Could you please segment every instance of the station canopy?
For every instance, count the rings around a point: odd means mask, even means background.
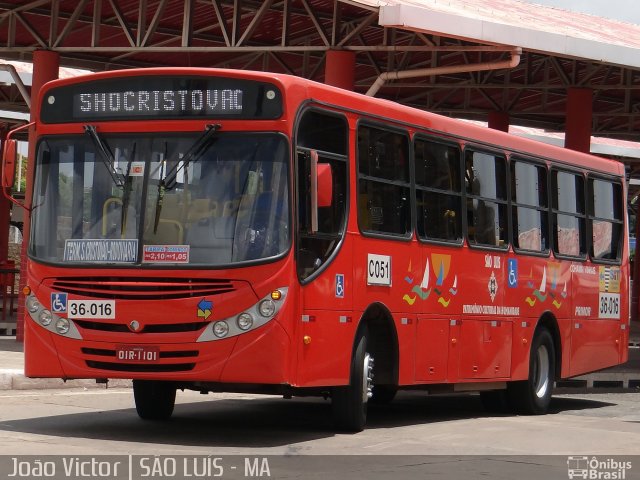
[[[560,132],[565,129],[567,91],[571,88],[593,89],[592,135],[630,141],[640,140],[640,26],[515,0],[285,0],[281,1],[215,0],[5,0],[0,3],[0,59],[29,61],[35,49],[58,51],[61,66],[99,71],[121,68],[161,66],[188,66],[262,70],[292,74],[324,82],[326,54],[328,50],[345,50],[355,52],[355,90],[365,94],[382,73],[451,66],[450,72],[386,81],[375,95],[445,115],[485,121],[490,112],[507,112],[511,124]],[[0,110],[29,111],[18,89],[6,80],[0,90]],[[510,60],[516,47],[523,50],[517,67],[477,72],[476,65]]]

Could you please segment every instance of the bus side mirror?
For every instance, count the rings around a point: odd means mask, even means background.
[[[328,164],[317,164],[318,200],[318,207],[329,207],[332,205],[333,195],[333,180],[331,166]]]
[[[332,187],[333,182],[331,168],[329,164],[318,164],[318,154],[316,150],[310,150],[311,170],[311,186],[310,190],[311,196],[311,232],[314,233],[318,232],[318,208],[331,206],[333,194]]]
[[[18,155],[17,148],[17,141],[12,138],[16,133],[28,129],[34,125],[34,121],[20,126],[8,132],[6,139],[3,141],[2,150],[2,194],[9,200],[16,205],[27,210],[29,209],[22,203],[11,196],[11,190],[14,184],[15,174]]]
[[[10,190],[14,184],[17,154],[17,144],[16,140],[10,139],[5,140],[2,155],[2,188]]]

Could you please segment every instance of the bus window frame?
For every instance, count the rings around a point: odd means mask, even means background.
[[[593,179],[607,182],[619,186],[621,194],[620,202],[626,202],[624,185],[618,177],[588,172],[586,173],[585,193],[587,204],[585,204],[586,229],[587,239],[587,254],[592,263],[607,265],[622,265],[622,251],[624,247],[624,243],[625,233],[628,229],[627,221],[625,219],[624,211],[622,212],[622,217],[620,221],[607,219],[589,215],[589,181]],[[606,221],[612,223],[618,224],[622,226],[622,234],[618,242],[618,256],[614,259],[608,259],[596,258],[591,255],[593,248],[593,240],[592,223],[593,219]]]
[[[512,234],[511,235],[512,225],[510,217],[511,213],[510,190],[508,158],[507,152],[497,147],[466,141],[462,146],[462,154],[461,161],[463,162],[462,173],[464,176],[466,167],[465,162],[465,158],[467,150],[496,157],[500,157],[504,161],[505,173],[505,200],[495,199],[488,197],[483,197],[478,195],[470,196],[463,185],[463,230],[465,243],[471,250],[484,250],[502,252],[510,251]],[[503,245],[498,245],[494,246],[487,244],[480,244],[471,242],[468,233],[468,213],[467,202],[475,198],[504,205],[507,211],[506,228],[507,228],[506,237],[508,241]]]
[[[585,262],[590,259],[589,254],[591,240],[589,240],[587,218],[587,176],[585,170],[562,164],[553,163],[549,169],[548,183],[549,183],[550,202],[549,206],[550,218],[551,250],[555,258],[563,260]],[[564,212],[554,208],[553,203],[555,192],[553,180],[553,176],[554,172],[561,172],[575,175],[583,178],[583,197],[582,201],[584,210],[582,214],[575,214],[568,212]],[[583,219],[585,223],[584,229],[585,235],[585,253],[577,256],[563,254],[558,251],[555,239],[556,235],[555,228],[556,228],[555,217],[559,213],[564,215],[568,215]]]
[[[531,256],[542,258],[550,258],[552,250],[553,235],[551,229],[552,218],[551,209],[551,195],[550,170],[549,166],[544,160],[533,157],[528,157],[522,154],[514,153],[509,156],[508,163],[509,186],[511,189],[511,181],[510,183],[513,162],[520,162],[544,168],[546,175],[546,197],[547,205],[545,209],[538,207],[534,209],[539,210],[545,210],[547,219],[547,233],[548,244],[546,249],[539,251],[524,249],[515,246],[513,239],[515,232],[515,227],[513,223],[513,209],[522,206],[512,200],[513,192],[510,191],[509,204],[509,213],[510,235],[511,245],[514,253],[518,255]],[[533,209],[534,207],[525,205],[525,207]]]
[[[439,245],[460,248],[464,246],[466,236],[465,211],[464,173],[463,158],[463,145],[459,142],[435,135],[422,132],[416,132],[413,136],[411,143],[412,154],[411,157],[411,168],[413,172],[412,187],[413,191],[412,198],[412,202],[413,210],[412,215],[415,220],[414,232],[417,239],[420,243],[434,245]],[[459,196],[461,204],[461,239],[456,241],[424,237],[419,234],[418,229],[417,190],[438,193],[444,193],[444,191],[423,186],[418,187],[415,169],[416,156],[415,141],[422,141],[436,143],[457,148],[459,153],[460,190],[456,196]],[[446,194],[451,196],[451,193]]]
[[[359,202],[360,194],[360,178],[369,178],[372,176],[366,175],[362,176],[360,173],[360,157],[359,136],[358,132],[361,127],[368,127],[393,133],[399,134],[407,138],[409,170],[409,178],[406,185],[409,190],[409,204],[408,211],[410,218],[410,223],[408,231],[404,234],[395,234],[381,231],[369,230],[362,228],[361,219],[359,208],[356,208],[358,231],[364,237],[375,238],[405,242],[412,242],[416,229],[414,196],[415,182],[413,164],[413,150],[412,131],[407,127],[403,127],[380,121],[376,121],[362,117],[357,120],[355,127],[355,157],[354,161],[355,173],[356,202]],[[390,181],[386,179],[379,179],[380,183],[385,183],[389,185],[398,185],[403,182],[397,181]]]

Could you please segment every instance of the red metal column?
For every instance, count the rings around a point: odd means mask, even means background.
[[[34,52],[33,57],[33,71],[31,91],[31,121],[34,121],[39,111],[39,106],[38,97],[41,87],[47,82],[58,78],[59,72],[59,54],[55,52],[39,50]],[[29,222],[25,221],[23,228],[23,241],[21,253],[20,280],[20,287],[18,309],[16,336],[17,341],[23,341],[24,337],[24,301],[23,288],[26,284],[28,267],[27,262],[27,247],[29,239],[29,233],[30,227]],[[30,128],[29,133],[28,160],[26,176],[27,176],[27,188],[25,194],[25,202],[30,206],[32,194],[32,184],[31,180],[34,174],[35,156],[35,128]]]
[[[8,239],[11,214],[10,216],[11,208],[11,203],[4,195],[0,195],[0,267],[8,266]],[[3,145],[8,131],[6,127],[2,127],[0,130],[0,145]]]
[[[497,111],[490,111],[488,117],[488,127],[494,129],[499,130],[505,132],[509,132],[509,115],[507,112]]]
[[[590,153],[590,147],[593,107],[592,102],[592,90],[583,88],[569,88],[567,98],[565,148]]]
[[[355,84],[355,52],[338,50],[330,50],[326,52],[325,73],[325,82],[326,84],[353,91]]]
[[[635,233],[636,241],[633,264],[631,274],[632,283],[631,294],[631,310],[630,315],[631,321],[635,322],[639,320],[640,314],[639,310],[640,306],[640,226],[640,202],[636,209],[636,224]],[[630,256],[633,252],[629,252]]]

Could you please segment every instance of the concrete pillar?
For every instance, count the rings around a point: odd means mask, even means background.
[[[488,124],[489,128],[495,129],[500,131],[507,132],[509,131],[509,115],[507,112],[499,111],[490,111],[488,117]]]
[[[39,112],[39,93],[42,86],[47,82],[59,78],[59,53],[50,51],[38,50],[33,53],[33,71],[31,91],[31,113],[30,120],[34,122]],[[23,241],[21,253],[20,280],[20,286],[18,310],[16,340],[24,341],[24,300],[23,289],[27,282],[28,278],[27,250],[30,227],[29,222],[25,221],[23,229]],[[33,188],[30,179],[33,179],[35,160],[35,128],[30,128],[29,133],[27,176],[27,188],[25,194],[25,201],[30,207]]]
[[[591,89],[581,88],[569,88],[567,97],[566,120],[565,148],[588,153],[590,152],[590,148],[593,106],[592,101],[593,95]]]
[[[355,52],[338,50],[330,50],[326,52],[325,71],[325,83],[334,86],[348,90],[353,91],[355,86]]]

